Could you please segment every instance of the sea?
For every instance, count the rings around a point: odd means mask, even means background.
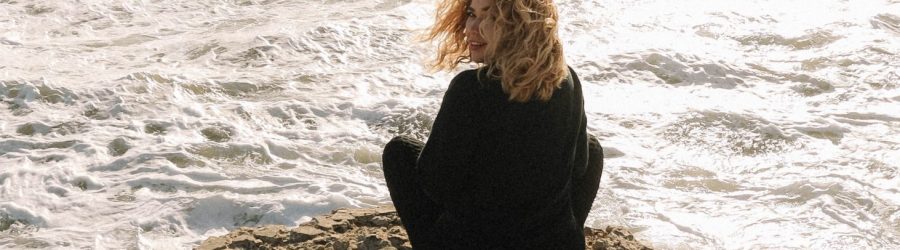
[[[381,169],[381,149],[393,136],[404,134],[426,139],[450,79],[460,71],[477,67],[466,63],[449,72],[433,72],[427,67],[436,45],[417,38],[434,20],[434,0],[0,0],[0,248],[101,249],[186,249],[235,228],[274,224],[294,226],[337,208],[382,206],[391,204]],[[582,79],[589,132],[599,136],[606,159],[601,184],[586,225],[594,227],[623,226],[656,249],[900,249],[900,0],[557,0],[565,58]]]

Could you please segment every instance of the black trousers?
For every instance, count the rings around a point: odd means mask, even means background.
[[[385,147],[382,155],[384,176],[394,205],[409,236],[412,245],[415,246],[422,241],[422,234],[437,218],[443,209],[438,204],[426,196],[418,180],[416,168],[416,161],[424,146],[423,142],[408,136],[396,136]],[[583,227],[599,187],[603,165],[602,147],[594,136],[589,135],[588,142],[588,161],[587,168],[583,175],[574,179],[572,194],[572,204],[577,223]]]

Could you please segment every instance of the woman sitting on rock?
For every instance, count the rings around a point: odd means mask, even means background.
[[[558,15],[552,0],[444,0],[439,4],[437,21],[426,37],[439,42],[435,69],[451,70],[462,62],[480,63],[480,68],[461,72],[450,82],[426,144],[404,135],[396,137],[385,146],[383,157],[384,174],[391,197],[415,249],[585,249],[583,227],[598,188],[603,164],[602,149],[596,139],[587,135],[581,84],[574,71],[566,65],[560,40],[557,35]]]

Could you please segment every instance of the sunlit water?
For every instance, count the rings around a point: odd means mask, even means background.
[[[49,247],[80,248],[186,248],[236,227],[269,224],[295,225],[334,208],[370,206],[390,203],[380,168],[381,147],[395,134],[410,134],[425,138],[448,82],[455,72],[430,74],[422,66],[432,47],[415,42],[413,36],[432,22],[432,1],[245,0],[93,0],[71,1],[0,0],[0,248]],[[589,226],[619,225],[627,227],[658,248],[860,248],[895,249],[900,247],[900,24],[900,1],[736,1],[590,1],[559,1],[566,56],[583,81],[590,131],[600,136],[608,157],[599,193],[588,222]]]

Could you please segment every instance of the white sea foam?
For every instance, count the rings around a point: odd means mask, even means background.
[[[390,203],[381,172],[381,147],[395,135],[406,134],[425,139],[452,73],[428,73],[422,61],[434,51],[431,45],[415,43],[414,35],[432,22],[433,2],[424,0],[330,1],[292,0],[32,1],[0,1],[0,58],[0,248],[126,248],[159,249],[189,248],[209,236],[220,235],[235,227],[268,224],[295,225],[334,208],[377,205]],[[566,56],[583,81],[590,130],[601,138],[607,159],[604,175],[588,224],[627,226],[659,248],[900,248],[900,114],[900,1],[853,1],[588,1],[558,1]]]

